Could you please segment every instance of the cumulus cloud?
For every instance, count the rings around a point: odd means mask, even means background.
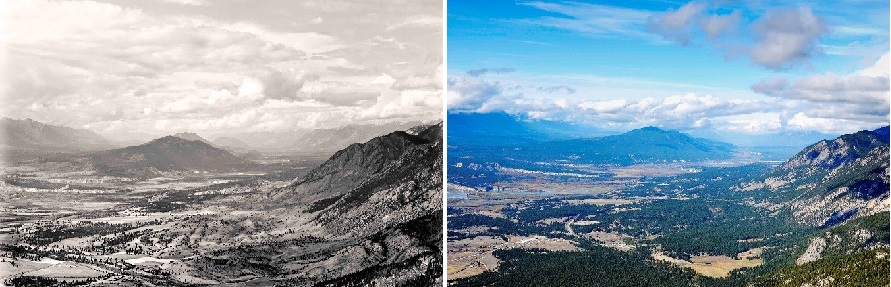
[[[739,24],[741,18],[741,14],[738,10],[726,15],[711,15],[702,20],[701,25],[709,40],[713,40],[735,29]]]
[[[531,97],[522,93],[523,89],[502,86],[503,84],[480,77],[450,77],[448,95],[448,104],[450,112],[484,112],[501,111],[531,119],[566,121],[584,123],[606,129],[619,130],[651,125],[680,129],[707,128],[726,117],[755,113],[765,111],[765,107],[775,107],[778,111],[782,106],[774,104],[775,100],[757,100],[727,99],[709,95],[685,94],[662,97],[648,97],[640,99],[606,99],[594,100],[545,97]]]
[[[752,90],[765,95],[786,100],[784,123],[790,128],[807,130],[840,131],[871,128],[888,123],[889,105],[891,86],[888,75],[888,52],[873,65],[849,75],[838,75],[830,73],[808,75],[791,81],[784,78],[771,78],[752,85]]]
[[[815,74],[799,78],[792,82],[784,78],[777,78],[767,79],[755,84],[751,87],[753,91],[770,96],[784,98],[820,102],[832,103],[843,102],[887,106],[889,99],[889,91],[891,87],[888,75],[888,56],[886,52],[875,64],[870,67],[849,75],[838,75],[831,73]]]
[[[449,109],[462,111],[471,111],[480,109],[484,104],[494,97],[502,94],[502,87],[497,83],[490,82],[478,77],[456,77],[448,79],[448,89],[447,102]]]
[[[692,29],[695,22],[693,19],[697,16],[706,8],[704,4],[696,2],[690,2],[676,10],[672,10],[651,16],[648,22],[648,28],[649,30],[661,35],[667,39],[683,45],[689,45],[692,40]]]
[[[398,6],[359,2],[348,5],[318,5],[314,2],[281,2],[260,7],[243,1],[163,1],[187,5],[202,5],[200,15],[196,9],[140,1],[126,2],[7,0],[10,13],[5,24],[11,27],[3,36],[5,52],[3,67],[16,67],[17,73],[5,73],[0,88],[6,106],[1,115],[16,118],[27,117],[46,122],[88,128],[110,135],[139,131],[155,134],[184,131],[242,132],[257,129],[289,129],[327,128],[366,123],[394,124],[406,121],[433,121],[440,118],[441,110],[432,102],[441,101],[441,47],[429,44],[441,42],[441,28],[430,24],[441,6],[428,3],[402,3]],[[379,5],[378,16],[393,21],[367,23],[354,16],[354,9],[363,9]],[[381,107],[377,114],[362,113],[368,107]],[[404,23],[399,27],[388,29],[391,23]],[[325,14],[325,25],[316,25]],[[293,22],[301,18],[319,21]]]
[[[648,20],[648,30],[666,39],[686,46],[694,43],[700,33],[720,51],[724,52],[729,57],[741,54],[747,56],[755,64],[774,70],[781,70],[808,63],[808,59],[820,53],[820,40],[829,30],[823,19],[814,13],[810,7],[804,6],[793,8],[767,8],[763,15],[750,24],[742,22],[742,13],[737,9],[728,14],[718,14],[720,4],[707,5],[702,2],[692,1],[677,9],[655,14]],[[723,41],[717,41],[726,35],[742,29],[741,36],[751,38],[730,39]]]
[[[756,63],[772,69],[782,69],[805,61],[810,57],[818,52],[818,45],[819,40],[827,30],[823,20],[812,12],[811,8],[806,6],[793,9],[784,9],[770,10],[754,24],[755,42],[751,52],[751,58]]]

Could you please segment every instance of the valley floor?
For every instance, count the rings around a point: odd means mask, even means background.
[[[760,191],[742,191],[740,185],[773,168],[776,163],[747,162],[738,164],[689,164],[643,165],[618,168],[609,166],[574,166],[559,173],[511,169],[499,166],[486,175],[498,179],[487,182],[475,175],[453,179],[448,188],[448,281],[454,286],[507,286],[518,283],[534,286],[556,284],[564,286],[743,286],[784,266],[795,266],[794,261],[802,256],[808,244],[807,239],[817,234],[818,229],[793,222],[783,207],[762,199]],[[880,254],[887,254],[888,234],[874,231],[889,228],[886,212],[872,216],[879,220],[859,229],[865,237],[845,243],[861,247],[857,250],[875,250]],[[654,285],[652,278],[663,278],[662,283]],[[817,252],[815,260],[830,254]]]

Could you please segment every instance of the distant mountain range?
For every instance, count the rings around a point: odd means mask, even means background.
[[[292,152],[335,152],[357,142],[365,142],[375,137],[387,134],[395,130],[406,130],[423,124],[419,122],[404,123],[384,125],[355,125],[329,129],[316,129],[312,130],[302,129],[285,132],[253,132],[234,135],[230,137],[241,141],[249,145],[252,149],[267,152],[283,153]],[[233,146],[228,143],[224,146]]]
[[[579,138],[587,138],[608,135],[608,133],[591,127],[556,121],[534,120],[527,121],[502,112],[495,112],[491,113],[449,113],[448,118],[448,137],[450,145],[481,145],[500,146],[552,140],[561,140]]]
[[[872,214],[888,209],[889,187],[889,143],[888,126],[875,130],[843,135],[833,140],[823,140],[808,147],[760,179],[748,184],[747,189],[767,189],[773,191],[768,200],[792,211],[796,219],[808,225],[825,227],[836,225],[847,220]]]
[[[48,148],[59,151],[89,151],[106,149],[114,146],[114,144],[104,137],[89,130],[50,125],[29,119],[17,120],[3,117],[0,121],[0,128],[3,134],[0,138],[0,144],[6,148],[25,149],[44,149]]]
[[[236,138],[230,137],[220,137],[213,141],[214,146],[233,148],[238,149],[250,150],[254,148],[253,147],[241,140]]]
[[[217,148],[205,142],[198,140],[189,140],[176,136],[166,136],[141,145],[93,153],[90,157],[95,168],[100,172],[112,175],[135,177],[151,177],[160,176],[163,172],[172,171],[205,170],[218,170],[227,169],[239,164],[245,164],[243,160],[222,149]]]

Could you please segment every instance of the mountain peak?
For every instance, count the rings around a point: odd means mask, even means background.
[[[209,145],[213,145],[211,142],[202,137],[195,133],[191,132],[181,132],[173,135],[171,136],[191,141],[198,141],[209,144]]]
[[[92,161],[99,171],[109,174],[138,177],[152,177],[157,176],[164,171],[207,170],[214,170],[225,169],[238,164],[242,165],[243,161],[227,151],[215,147],[199,140],[190,140],[175,136],[165,136],[137,146],[133,146],[96,153],[92,157]]]
[[[659,132],[665,132],[666,130],[653,126],[648,126],[637,129],[631,131],[642,131]]]

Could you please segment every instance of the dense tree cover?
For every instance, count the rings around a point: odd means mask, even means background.
[[[504,286],[508,284],[576,286],[676,286],[642,282],[628,282],[621,278],[662,278],[664,282],[675,282],[682,286],[742,287],[754,282],[773,287],[779,272],[783,272],[782,278],[809,278],[797,273],[844,275],[850,273],[839,286],[868,286],[861,283],[887,282],[888,264],[886,255],[884,265],[868,261],[855,264],[856,271],[845,271],[844,266],[865,257],[852,257],[851,252],[867,252],[877,248],[888,248],[889,213],[885,212],[851,220],[832,227],[811,227],[796,223],[789,210],[764,208],[754,204],[766,200],[788,200],[789,194],[778,195],[767,189],[741,191],[740,186],[770,169],[769,165],[751,165],[739,167],[703,168],[700,172],[654,179],[643,179],[641,183],[622,191],[622,195],[652,198],[631,204],[615,205],[575,205],[567,203],[565,199],[607,198],[601,195],[539,199],[501,210],[506,219],[464,213],[457,209],[449,209],[449,240],[485,235],[543,235],[579,240],[583,237],[569,236],[563,222],[544,224],[542,220],[552,218],[573,218],[598,222],[590,225],[573,225],[576,234],[599,231],[632,235],[639,249],[626,254],[632,261],[617,260],[617,255],[604,254],[587,247],[581,252],[553,252],[513,250],[499,250],[494,254],[506,262],[496,271],[456,281],[457,286]],[[723,255],[735,257],[738,253],[758,247],[766,247],[760,257],[765,261],[759,267],[736,269],[727,278],[711,278],[697,275],[673,276],[674,272],[653,267],[654,262],[645,251],[653,246],[658,246],[671,257],[686,259],[697,254]],[[823,253],[824,259],[816,267],[796,268],[794,262],[806,249],[811,239],[818,236],[837,238]],[[871,184],[872,175],[851,178],[841,184]],[[473,226],[490,227],[484,233],[464,234],[454,231]],[[581,268],[595,264],[602,270],[613,270],[609,275]],[[602,263],[607,261],[638,266],[618,269],[611,265]],[[882,265],[884,280],[875,280]],[[616,280],[611,274],[626,274]],[[667,199],[652,199],[653,196],[667,196]],[[819,184],[838,185],[834,181]]]
[[[125,224],[113,224],[101,222],[92,222],[85,221],[81,222],[62,225],[49,225],[39,226],[32,232],[22,237],[22,240],[26,243],[36,245],[44,245],[59,241],[64,239],[85,237],[93,235],[106,235],[124,231],[138,227],[137,225]]]
[[[768,275],[757,278],[752,282],[752,286],[759,287],[784,286],[803,286],[807,284],[817,286],[827,286],[872,287],[889,285],[889,248],[881,248],[856,253],[836,256],[825,257],[818,260],[800,265],[787,265]]]
[[[93,278],[78,280],[57,280],[52,278],[29,276],[18,276],[5,281],[4,284],[8,286],[23,287],[58,287],[81,286],[87,285],[97,280]]]
[[[593,287],[604,286],[689,286],[696,274],[691,270],[677,267],[650,259],[649,253],[643,250],[624,252],[609,248],[589,245],[582,252],[548,252],[541,250],[525,250],[515,249],[495,251],[494,255],[503,261],[497,272],[486,272],[480,275],[455,281],[453,286],[588,286]]]

